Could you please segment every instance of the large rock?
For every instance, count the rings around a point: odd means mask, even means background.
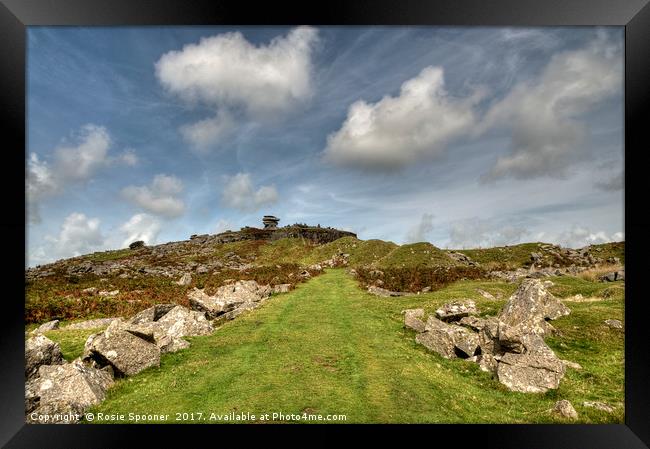
[[[157,304],[142,311],[138,313],[129,320],[130,323],[135,324],[139,324],[153,322],[157,321],[161,318],[176,306],[176,304],[166,303],[164,304]]]
[[[59,320],[52,320],[41,325],[37,328],[32,331],[33,336],[34,335],[41,334],[49,331],[54,330],[59,328]]]
[[[223,314],[239,308],[246,304],[245,309],[253,308],[252,304],[258,303],[269,297],[272,291],[271,287],[267,285],[261,286],[256,282],[251,280],[245,281],[238,281],[233,284],[226,285],[218,288],[217,292],[212,296],[207,295],[204,291],[196,288],[189,293],[188,296],[192,309],[205,313],[208,319],[213,319]]]
[[[208,321],[204,312],[193,311],[181,306],[176,306],[156,322],[164,329],[166,334],[171,337],[178,338],[189,336],[198,336],[211,334],[214,330],[212,324]]]
[[[160,366],[160,350],[148,333],[136,334],[136,332],[125,330],[123,321],[114,321],[103,333],[91,335],[86,342],[84,354],[84,359],[92,359],[100,366],[111,365],[118,376],[130,376],[152,366]]]
[[[451,325],[444,322],[434,317],[430,316],[427,321],[424,331],[416,336],[416,342],[422,345],[446,358],[454,358],[459,356],[465,358],[473,356],[476,352],[479,346],[479,339],[478,335],[461,326]]]
[[[498,317],[499,321],[498,334],[499,343],[515,352],[523,352],[522,339],[525,335],[534,334],[543,336],[552,333],[555,329],[545,320],[552,320],[569,314],[570,310],[560,301],[547,291],[542,282],[534,279],[525,279],[503,308]]]
[[[63,357],[58,343],[56,343],[44,336],[39,334],[28,339],[25,343],[25,374],[28,379],[37,375],[39,367],[43,365],[54,365],[63,363]]]
[[[64,416],[71,413],[81,415],[88,408],[101,402],[105,397],[105,392],[113,383],[113,379],[108,371],[92,368],[78,360],[68,364],[51,366],[40,366],[38,379],[30,385],[28,394],[31,406],[37,405],[33,411],[40,415],[49,415],[49,422],[60,422]],[[27,409],[28,413],[33,410]]]
[[[553,320],[570,314],[570,310],[559,300],[553,296],[539,280],[533,279],[525,279],[514,294],[510,297],[508,301],[504,306],[499,315],[499,319],[507,325],[514,326],[527,322],[535,323],[546,319]]]
[[[497,369],[497,374],[498,380],[510,390],[527,393],[543,393],[550,389],[556,389],[565,373],[565,366],[559,359],[540,355],[507,353],[502,356]]]
[[[435,313],[437,318],[444,321],[456,321],[468,316],[477,314],[476,303],[472,300],[465,300],[461,301],[456,301],[444,305],[435,311]]]
[[[424,332],[425,328],[425,323],[421,320],[424,316],[424,309],[409,309],[404,311],[405,316],[404,321],[405,326],[410,328],[418,332]]]
[[[73,330],[71,329],[81,330],[100,328],[109,326],[113,321],[120,320],[120,318],[102,318],[98,319],[95,319],[74,323],[67,325],[62,328]]]

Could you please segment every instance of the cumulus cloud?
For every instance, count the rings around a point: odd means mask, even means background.
[[[214,117],[205,119],[193,124],[185,125],[180,128],[180,131],[185,140],[191,143],[194,148],[200,151],[206,151],[216,142],[232,133],[236,127],[235,122],[229,113],[221,111]]]
[[[593,231],[589,228],[577,225],[574,225],[572,228],[560,234],[552,240],[563,246],[573,248],[580,248],[589,245],[602,243],[624,241],[624,232],[617,232],[610,234],[604,231]]]
[[[522,227],[514,225],[503,225],[487,220],[473,218],[471,219],[460,220],[450,224],[449,237],[449,246],[457,249],[502,246],[520,243],[523,237],[527,235],[528,231]]]
[[[131,186],[125,187],[122,191],[123,197],[129,201],[154,214],[170,218],[177,217],[183,214],[185,209],[185,204],[178,196],[183,190],[183,184],[180,179],[172,175],[159,174],[154,177],[152,183],[148,186]]]
[[[120,163],[131,167],[135,166],[139,163],[139,159],[137,155],[133,149],[127,149],[119,155],[117,159]]]
[[[424,213],[421,217],[419,223],[407,232],[406,239],[406,243],[415,243],[419,242],[426,241],[428,235],[433,229],[433,215],[429,213]]]
[[[316,28],[303,26],[292,29],[286,36],[278,36],[265,45],[256,46],[245,39],[239,31],[203,38],[197,43],[185,45],[182,50],[165,53],[155,64],[156,77],[165,89],[188,103],[199,103],[221,110],[227,108],[243,111],[248,117],[259,120],[273,118],[290,110],[297,104],[310,96],[312,89],[312,51],[318,35]],[[190,143],[206,146],[224,135],[224,120],[215,118],[201,121],[194,125],[182,127],[181,131]]]
[[[51,162],[43,161],[36,153],[32,152],[29,157],[26,169],[26,192],[28,207],[28,217],[30,222],[35,223],[40,222],[40,204],[46,198],[61,194],[67,186],[76,183],[82,183],[88,180],[100,170],[109,166],[117,161],[130,166],[136,165],[138,160],[134,150],[127,150],[116,158],[111,157],[109,153],[112,140],[106,128],[92,124],[86,124],[73,137],[73,142],[64,143],[54,149]]]
[[[478,93],[462,100],[454,99],[445,92],[443,68],[428,66],[419,75],[403,83],[399,95],[395,97],[386,96],[376,103],[368,103],[362,100],[355,102],[349,107],[347,117],[339,130],[328,136],[326,147],[324,151],[325,159],[336,164],[366,169],[391,170],[401,168],[422,158],[440,155],[449,141],[465,133],[475,122],[473,106],[482,96]]]
[[[78,136],[79,142],[77,145],[66,145],[56,148],[54,153],[55,165],[55,171],[60,177],[66,180],[85,180],[89,178],[100,168],[104,166],[108,163],[108,151],[111,144],[111,139],[108,132],[105,127],[89,124],[83,126]]]
[[[28,206],[27,210],[29,221],[33,223],[38,223],[41,221],[40,210],[40,204],[42,200],[50,196],[58,194],[61,190],[61,186],[48,164],[44,161],[41,161],[36,153],[32,153],[29,158],[26,169],[26,194]]]
[[[97,218],[90,218],[82,213],[74,212],[66,217],[57,236],[46,236],[45,240],[48,244],[47,252],[51,259],[77,256],[104,249],[106,241],[100,229],[100,220]]]
[[[152,244],[156,243],[157,238],[162,226],[160,221],[155,217],[149,214],[144,213],[140,213],[133,216],[126,222],[120,226],[119,230],[125,237],[122,242],[122,246],[124,247],[128,246],[132,242],[141,240],[148,244]]]
[[[227,206],[242,211],[251,212],[256,211],[265,206],[276,203],[278,199],[278,193],[274,185],[261,186],[256,190],[251,177],[249,173],[238,173],[237,175],[227,178],[222,195],[222,201]]]
[[[499,158],[490,171],[483,176],[483,181],[492,181],[499,178],[510,177],[521,179],[545,176],[558,178],[566,176],[568,166],[580,159],[587,130],[580,116],[605,99],[621,91],[623,70],[622,49],[608,40],[605,35],[601,35],[586,48],[555,54],[537,79],[523,82],[515,86],[507,96],[490,108],[479,128],[479,132],[496,127],[509,126],[512,130],[510,154]]]

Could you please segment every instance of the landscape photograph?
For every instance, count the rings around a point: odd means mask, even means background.
[[[25,422],[29,424],[441,424],[625,424],[624,27],[255,26],[27,27],[25,193]]]

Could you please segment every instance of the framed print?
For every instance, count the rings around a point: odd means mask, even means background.
[[[245,5],[232,2],[3,2],[1,9],[3,118],[9,138],[4,229],[11,255],[5,263],[12,294],[4,301],[1,443],[9,447],[122,446],[143,430],[164,440],[184,432],[247,432],[253,423],[262,432],[303,430],[319,432],[373,429],[372,433],[447,433],[463,444],[502,447],[648,447],[648,375],[643,278],[647,251],[644,176],[647,140],[642,117],[648,108],[650,7],[643,1],[499,2],[488,7],[480,2],[336,2],[325,5]]]

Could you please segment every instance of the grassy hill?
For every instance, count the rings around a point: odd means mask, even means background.
[[[533,423],[564,422],[549,411],[558,399],[569,399],[578,411],[580,423],[623,423],[624,350],[623,331],[608,328],[602,321],[612,318],[623,320],[624,291],[617,281],[614,285],[568,277],[554,278],[553,293],[565,298],[579,292],[591,296],[607,296],[606,300],[595,302],[567,302],[573,313],[554,322],[561,335],[547,340],[558,356],[582,364],[582,371],[569,370],[558,389],[544,394],[512,393],[473,364],[459,359],[447,360],[414,343],[414,332],[403,327],[401,310],[421,306],[430,314],[440,305],[460,297],[474,299],[483,315],[495,315],[505,301],[488,301],[478,293],[477,287],[505,299],[517,288],[515,284],[492,281],[460,281],[428,294],[398,298],[379,298],[360,290],[354,280],[341,269],[333,269],[300,285],[292,292],[274,297],[262,307],[225,324],[211,336],[191,338],[191,349],[162,356],[161,365],[117,382],[104,402],[90,410],[95,413],[169,414],[167,422],[176,422],[176,413],[195,412],[195,420],[206,418],[212,413],[246,412],[256,414],[279,412],[286,414],[344,414],[348,423]],[[57,330],[46,335],[62,344],[64,354],[69,360],[81,352],[87,333]],[[613,414],[582,406],[582,401],[601,401],[617,407]]]

